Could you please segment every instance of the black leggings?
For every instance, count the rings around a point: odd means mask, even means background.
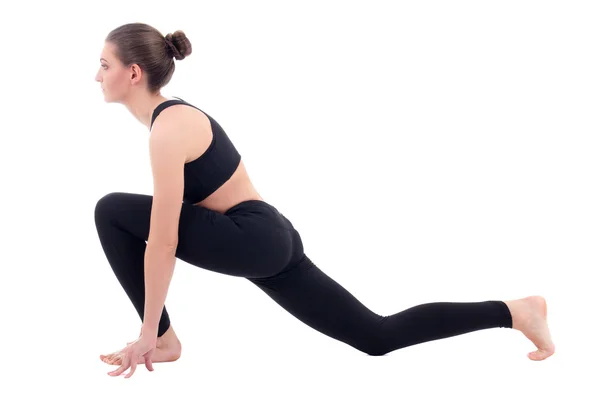
[[[512,328],[512,318],[506,303],[498,300],[475,302],[441,302],[421,304],[389,316],[380,316],[367,308],[349,292],[319,269],[304,253],[301,237],[289,220],[270,204],[259,200],[251,200],[240,203],[222,214],[206,208],[183,202],[180,218],[176,257],[190,264],[220,273],[247,278],[291,314],[314,329],[370,355],[382,355],[395,350],[420,343],[454,336],[474,331],[496,327]],[[95,222],[102,247],[116,276],[142,320],[144,313],[144,257],[149,231],[152,196],[140,194],[117,192],[102,197],[95,207]],[[164,306],[157,335],[161,337],[170,326],[169,314]]]

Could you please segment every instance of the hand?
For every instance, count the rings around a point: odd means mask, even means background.
[[[129,368],[131,368],[129,372],[124,378],[128,378],[132,376],[136,369],[139,357],[144,357],[146,368],[150,371],[154,371],[151,359],[156,347],[157,338],[142,335],[136,340],[129,343],[123,351],[125,355],[119,368],[107,374],[111,376],[119,376]]]

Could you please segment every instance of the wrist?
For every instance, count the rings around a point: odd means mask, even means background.
[[[153,338],[155,342],[157,339],[158,333],[158,329],[152,329],[148,327],[142,326],[140,336],[147,338]]]

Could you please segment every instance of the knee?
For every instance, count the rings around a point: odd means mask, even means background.
[[[384,338],[379,323],[373,331],[364,335],[356,348],[362,352],[368,355],[373,356],[382,356],[389,353],[390,349]]]
[[[105,221],[110,220],[112,213],[117,209],[120,197],[122,193],[120,192],[113,192],[105,195],[97,201],[94,212],[95,220],[97,226],[100,221]]]
[[[370,356],[382,356],[388,353],[389,351],[388,349],[383,346],[383,345],[384,344],[379,341],[370,341],[369,343],[365,343],[360,346],[359,350],[365,353]]]
[[[376,348],[371,348],[364,352],[370,356],[382,356],[388,353],[388,351],[380,347],[374,347]]]

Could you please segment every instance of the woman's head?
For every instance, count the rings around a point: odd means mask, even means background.
[[[109,33],[105,40],[105,44],[101,57],[101,66],[95,80],[100,82],[105,94],[115,99],[125,97],[134,85],[142,85],[135,89],[143,88],[152,94],[158,93],[162,87],[168,84],[175,70],[175,64],[173,59],[182,60],[191,54],[192,49],[191,44],[184,32],[180,30],[164,35],[155,28],[149,25],[141,23],[131,23],[120,26]]]

